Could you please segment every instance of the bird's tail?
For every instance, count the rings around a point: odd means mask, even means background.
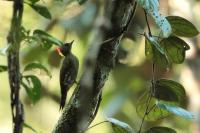
[[[66,96],[67,98],[66,92],[65,94],[61,94],[60,106],[60,110],[62,110],[64,108],[66,101]]]

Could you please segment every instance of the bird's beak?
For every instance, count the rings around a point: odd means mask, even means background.
[[[74,40],[71,42],[70,41],[71,46],[73,44]]]
[[[58,48],[60,47],[56,48],[56,50],[61,57],[65,56],[63,55],[60,48]]]

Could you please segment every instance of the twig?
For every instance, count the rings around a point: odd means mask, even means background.
[[[152,99],[155,94],[155,63],[153,58],[152,67],[152,77],[151,84],[152,84],[150,88],[150,91],[148,95],[146,107],[144,115],[142,119],[138,133],[141,133],[143,124],[144,124],[144,121],[147,115],[154,109],[155,105],[154,105],[149,109],[150,104]],[[148,20],[147,13],[144,9],[145,18],[148,29],[148,33],[150,37],[151,36],[152,38],[152,34],[150,26]]]
[[[109,122],[110,121],[105,120],[107,121],[103,121],[96,124],[88,128],[87,129],[86,131],[85,129],[85,132],[89,130],[92,128],[97,126],[101,124]]]

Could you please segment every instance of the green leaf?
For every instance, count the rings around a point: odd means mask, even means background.
[[[24,69],[24,71],[29,71],[35,69],[39,69],[44,71],[44,73],[45,71],[47,75],[51,78],[52,77],[51,73],[46,67],[39,63],[30,63],[26,65]]]
[[[152,44],[154,43],[146,37],[145,40],[145,54],[147,58],[147,59],[151,59],[152,60],[158,65],[163,68],[169,67],[169,63],[170,63],[167,58],[166,54],[163,48],[157,43]],[[155,39],[154,41],[156,41]]]
[[[26,75],[28,76],[23,76],[23,79],[25,79],[21,81],[21,85],[23,86],[27,93],[27,94],[32,102],[35,103],[40,99],[41,95],[41,83],[40,81],[36,76],[32,75]]]
[[[146,114],[147,102],[147,101],[150,101],[149,104],[149,106],[147,112],[150,112],[146,115],[145,120],[148,121],[156,121],[164,118],[168,116],[169,115],[171,114],[167,111],[157,107],[156,105],[157,101],[157,99],[153,97],[149,100],[149,95],[150,95],[149,93],[145,93],[142,97],[140,97],[137,104],[136,109],[137,114],[142,118],[144,117],[144,114]]]
[[[145,55],[147,58],[148,59],[153,59],[153,47],[150,42],[146,37],[145,39]]]
[[[7,71],[7,66],[1,65],[0,66],[0,72],[3,72]]]
[[[40,1],[41,0],[28,0],[33,4],[34,4]]]
[[[176,36],[189,37],[193,37],[199,34],[199,32],[195,26],[190,22],[184,18],[183,18],[179,16],[168,16],[167,19],[171,25],[172,27],[173,34],[178,35]]]
[[[58,46],[62,46],[63,44],[63,42],[57,39],[51,35],[47,33],[44,31],[38,29],[34,31],[33,34],[35,36],[39,37],[44,43],[44,45],[47,45],[47,48],[49,44],[50,45],[54,44]]]
[[[170,63],[166,55],[167,54],[163,54],[158,51],[154,46],[153,49],[154,58],[153,58],[156,64],[162,68],[168,68],[170,65]]]
[[[157,80],[155,84],[155,88],[156,88],[155,92],[155,96],[154,97],[160,100],[167,101],[175,102],[176,103],[179,105],[184,105],[186,101],[186,93],[184,87],[180,84],[174,81],[165,79],[159,79],[161,80]]]
[[[157,105],[157,107],[167,111],[171,113],[186,119],[194,119],[194,115],[190,112],[184,109],[177,106],[172,105],[162,102],[158,102]]]
[[[165,54],[165,51],[164,50],[154,37],[149,36],[146,34],[145,33],[145,37],[149,44],[154,45],[157,50],[162,54]]]
[[[107,119],[112,125],[112,127],[115,133],[133,133],[133,129],[127,124],[123,122],[113,118],[107,118]]]
[[[78,2],[80,5],[84,4],[87,0],[78,0]]]
[[[42,5],[36,4],[27,4],[33,8],[31,9],[33,9],[42,16],[48,19],[51,19],[51,15],[48,9],[46,9],[48,8]]]
[[[36,131],[33,127],[26,123],[23,123],[23,125],[24,127],[29,129],[35,133],[40,133]]]
[[[153,127],[149,129],[144,133],[177,133],[175,130],[167,127]]]
[[[161,44],[164,48],[167,56],[169,60],[173,63],[179,64],[183,62],[185,58],[185,54],[186,50],[189,50],[190,48],[188,44],[183,40],[177,37],[173,36],[170,37],[165,39],[164,38],[161,42]]]

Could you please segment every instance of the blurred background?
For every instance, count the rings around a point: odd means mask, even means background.
[[[104,87],[103,98],[98,114],[92,124],[98,123],[105,120],[106,117],[113,117],[125,122],[135,129],[138,129],[142,118],[137,115],[135,107],[140,97],[150,84],[151,76],[151,63],[145,59],[144,48],[144,38],[137,33],[143,33],[146,28],[142,9],[138,8],[136,15],[130,27],[128,32],[123,39],[120,45],[120,49],[117,58],[116,66],[110,75]],[[68,42],[74,40],[73,52],[79,59],[80,67],[78,80],[82,72],[84,58],[87,53],[93,32],[93,28],[95,20],[99,11],[103,6],[104,0],[89,0],[85,4],[80,6],[76,1],[70,0],[63,0],[63,2],[58,0],[43,0],[39,3],[48,7],[52,15],[52,20],[47,20],[33,11],[29,6],[25,5],[23,20],[23,26],[27,29],[32,31],[36,29],[41,29],[46,31],[60,40]],[[34,74],[39,77],[42,83],[41,96],[40,100],[34,104],[28,98],[24,88],[21,88],[21,98],[25,107],[25,122],[30,125],[39,132],[44,133],[50,133],[61,114],[59,110],[59,99],[60,95],[59,80],[59,69],[62,59],[55,51],[56,47],[54,45],[51,49],[47,50],[38,44],[29,44],[23,43],[21,47],[21,70],[23,70],[24,66],[31,62],[39,62],[48,68],[53,75],[51,79],[41,71],[37,70],[28,73]],[[144,123],[146,128],[155,125],[162,125],[174,128],[180,133],[200,133],[200,36],[190,39],[186,39],[191,48],[187,53],[186,60],[183,64],[174,66],[169,70],[161,70],[156,67],[156,78],[164,77],[178,81],[185,87],[188,99],[188,110],[196,114],[196,118],[191,121],[175,116],[167,118],[161,121]],[[163,15],[178,15],[192,21],[200,31],[200,0],[160,0],[160,10]],[[7,73],[4,72],[0,74],[0,133],[12,133],[12,127],[10,105],[8,77]],[[4,48],[7,44],[6,38],[9,30],[12,13],[12,2],[0,0],[0,48]],[[89,130],[88,133],[112,133],[111,125],[104,123]],[[0,65],[7,65],[6,56],[0,56]],[[157,30],[152,21],[153,30],[156,34]],[[30,129],[25,129],[23,133],[31,133]],[[69,95],[74,91],[71,88]]]

